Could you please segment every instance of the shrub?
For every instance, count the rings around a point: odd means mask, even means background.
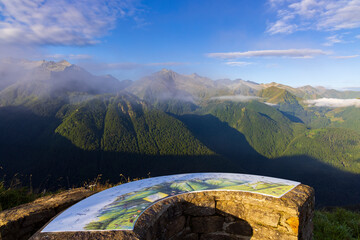
[[[337,208],[332,211],[327,211],[323,210],[315,211],[314,222],[314,240],[330,239],[335,240],[337,239],[346,240],[360,239],[360,213],[351,211],[341,208]]]

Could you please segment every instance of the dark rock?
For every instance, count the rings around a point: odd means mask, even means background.
[[[216,216],[207,216],[203,217],[193,217],[190,221],[190,225],[192,232],[197,233],[208,233],[220,231],[222,230],[224,222],[224,217]]]
[[[186,220],[185,216],[180,216],[169,222],[165,225],[167,230],[167,238],[169,238],[177,234],[183,230],[185,226]]]
[[[245,236],[252,236],[253,234],[253,230],[249,223],[243,220],[241,220],[236,222],[230,223],[225,227],[225,231],[228,233],[233,234]]]
[[[224,233],[208,233],[206,234],[202,234],[200,238],[200,240],[248,240],[251,238],[245,237],[236,236]]]

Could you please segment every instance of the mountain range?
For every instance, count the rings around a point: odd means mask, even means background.
[[[78,66],[65,61],[56,62],[3,59],[0,63],[0,167],[0,175],[6,175],[5,180],[10,181],[15,174],[26,184],[33,184],[36,189],[67,187],[78,185],[101,174],[111,181],[116,181],[120,174],[136,177],[146,176],[150,172],[152,176],[184,172],[217,171],[261,174],[301,181],[315,187],[319,205],[338,205],[360,203],[360,108],[359,91],[344,91],[308,86],[295,88],[277,83],[261,84],[240,79],[233,80],[225,79],[214,80],[194,74],[184,75],[165,69],[135,81],[126,80],[120,81],[110,75],[95,76]]]

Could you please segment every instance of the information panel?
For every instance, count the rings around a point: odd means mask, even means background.
[[[250,192],[279,198],[301,183],[282,179],[253,175],[222,173],[195,173],[193,174],[182,174],[151,178],[145,179],[124,184],[114,187],[93,195],[72,206],[57,217],[44,228],[42,232],[90,231],[109,230],[133,230],[135,223],[139,216],[148,208],[155,203],[163,199],[173,196],[190,192],[211,191],[239,191]]]

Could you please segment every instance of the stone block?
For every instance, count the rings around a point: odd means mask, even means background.
[[[293,235],[291,235],[281,232],[274,228],[260,225],[252,224],[253,230],[253,235],[251,238],[251,240],[297,240],[298,238],[297,236]]]
[[[192,233],[185,235],[183,239],[184,240],[198,240],[199,239],[199,235],[196,233]]]
[[[189,198],[188,200],[183,203],[183,205],[184,213],[191,216],[207,216],[214,215],[215,213],[215,200],[213,196],[202,193],[200,193],[195,197]]]
[[[224,229],[226,233],[233,234],[250,237],[253,235],[253,231],[252,228],[249,223],[243,220],[240,220],[238,221],[226,224],[225,225]]]
[[[245,219],[250,222],[254,222],[259,223],[259,224],[273,227],[277,227],[281,216],[278,212],[274,212],[270,209],[264,209],[260,206],[248,206],[244,208],[246,209],[246,215]]]
[[[180,216],[170,221],[164,225],[167,231],[166,234],[166,238],[169,238],[179,233],[185,228],[186,218],[185,216]]]
[[[240,218],[244,218],[245,216],[245,210],[243,204],[242,204],[238,202],[227,200],[216,201],[216,213],[225,216],[230,215],[234,217]]]
[[[244,237],[228,234],[220,232],[218,233],[212,233],[202,234],[200,238],[200,240],[248,240],[251,238],[247,237]]]
[[[203,217],[192,217],[190,221],[190,225],[192,232],[197,233],[208,233],[220,231],[222,230],[224,222],[224,217],[216,216],[207,216]]]

